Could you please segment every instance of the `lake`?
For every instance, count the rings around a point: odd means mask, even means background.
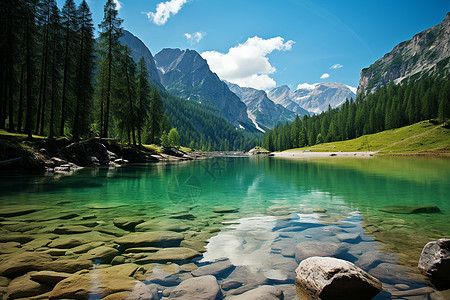
[[[422,247],[429,241],[450,236],[450,160],[435,158],[388,157],[300,160],[266,157],[216,157],[210,159],[170,164],[157,164],[98,169],[81,169],[71,175],[51,174],[42,176],[9,174],[1,176],[0,187],[1,220],[0,243],[0,260],[4,266],[18,260],[14,256],[38,252],[49,267],[30,265],[20,270],[0,268],[0,275],[11,279],[32,271],[61,270],[55,265],[62,260],[91,260],[94,264],[91,272],[78,267],[70,270],[92,277],[95,270],[102,274],[113,264],[115,269],[122,266],[117,276],[132,277],[158,290],[158,297],[168,296],[179,283],[194,276],[214,274],[225,296],[242,293],[263,284],[275,285],[284,291],[285,299],[296,299],[294,285],[296,268],[300,260],[313,255],[326,255],[349,260],[382,281],[385,290],[375,299],[389,299],[405,290],[425,287],[426,283],[416,270]],[[174,252],[160,251],[163,245],[124,241],[129,237],[136,238],[141,232],[175,232],[182,240],[174,238]],[[393,206],[438,206],[441,213],[400,214],[386,211],[386,207]],[[129,288],[108,289],[97,282],[101,276],[84,289],[90,299],[99,299],[112,292],[128,293]],[[41,293],[51,290],[57,281],[45,285]],[[134,270],[129,274],[123,275],[124,265]]]

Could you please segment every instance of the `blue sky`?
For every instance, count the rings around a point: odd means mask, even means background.
[[[391,50],[394,46],[420,32],[441,22],[450,10],[450,1],[446,0],[413,1],[385,0],[371,1],[299,0],[119,0],[120,5],[119,16],[124,19],[123,26],[141,39],[149,48],[154,55],[164,48],[192,49],[198,51],[208,62],[213,70],[222,78],[243,85],[267,90],[285,84],[295,90],[299,83],[337,82],[357,87],[361,70]],[[96,25],[103,19],[103,6],[106,0],[88,0]],[[60,8],[64,1],[58,0]]]

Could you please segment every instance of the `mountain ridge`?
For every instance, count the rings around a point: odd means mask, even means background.
[[[357,94],[366,93],[373,93],[378,88],[392,82],[398,83],[405,79],[413,77],[418,78],[432,75],[440,77],[450,75],[450,12],[448,12],[442,22],[413,36],[411,39],[398,44],[389,52],[369,66],[361,71],[361,76],[358,87]]]
[[[145,44],[136,36],[128,30],[122,29],[123,36],[119,39],[121,43],[127,45],[131,49],[131,53],[133,60],[137,63],[143,56],[146,62],[148,74],[151,81],[160,87],[164,88],[161,82],[159,74],[155,64],[154,58],[151,52]]]
[[[295,112],[291,111],[279,104],[274,103],[273,101],[269,99],[265,91],[247,87],[240,87],[239,85],[224,81],[233,93],[234,93],[247,105],[249,117],[254,123],[255,127],[265,132],[268,129],[273,129],[278,123],[293,122],[297,114]]]
[[[231,92],[226,84],[220,80],[216,73],[212,72],[207,63],[197,51],[188,49],[184,50],[165,48],[155,55],[154,59],[160,75],[162,84],[172,94],[190,101],[194,101],[202,103],[207,103],[217,108],[217,113],[224,117],[229,121],[237,128],[243,127],[251,131],[257,130],[247,114],[247,108],[237,95]]]
[[[293,91],[287,86],[282,86],[272,89],[268,94],[269,98],[276,103],[281,105],[295,112],[299,112],[297,106],[304,110],[314,113],[320,113],[327,110],[329,105],[333,108],[335,108],[342,104],[346,99],[355,98],[356,94],[352,92],[348,86],[340,83],[318,83],[309,88],[301,88]]]

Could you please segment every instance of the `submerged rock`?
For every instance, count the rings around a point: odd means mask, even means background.
[[[110,247],[104,246],[100,246],[100,247],[89,250],[88,252],[80,256],[80,259],[87,259],[92,260],[95,262],[97,262],[109,264],[113,258],[119,254],[119,250]]]
[[[150,246],[161,247],[165,247],[178,246],[184,237],[179,233],[168,231],[152,231],[154,232],[136,233],[127,235],[122,237],[115,240],[115,242],[125,248],[146,247]]]
[[[215,277],[211,275],[206,275],[208,276],[203,276],[192,278],[185,280],[171,291],[169,299],[194,299],[213,300],[217,299],[220,294],[220,290],[219,286]]]
[[[170,262],[183,261],[191,259],[202,255],[198,252],[189,248],[179,247],[174,247],[172,248],[168,248],[162,249],[154,253],[147,254],[145,257],[140,258],[135,261],[138,263],[162,262]]]
[[[48,271],[40,271],[31,274],[31,279],[37,282],[55,284],[62,280],[72,276],[72,274],[62,272]]]
[[[11,281],[8,287],[7,292],[7,299],[27,298],[33,296],[42,294],[51,290],[51,286],[44,283],[40,283],[35,281],[30,277],[32,273],[29,273],[22,276],[16,278]]]
[[[329,299],[371,299],[382,290],[382,285],[380,281],[366,272],[349,262],[331,257],[311,257],[302,261],[296,270],[296,281],[297,293],[301,299],[320,299],[324,300]]]
[[[379,209],[380,211],[389,213],[400,214],[408,214],[427,213],[439,213],[440,209],[436,206],[416,206],[418,207],[410,206],[387,206]]]
[[[257,300],[261,299],[268,300],[275,300],[284,299],[283,291],[273,286],[264,285],[254,289],[253,289],[242,294],[238,295],[230,296],[225,299],[229,300]]]
[[[136,217],[138,218],[122,217],[118,217],[113,220],[114,225],[119,228],[130,231],[134,230],[135,226],[139,224],[144,222],[145,220],[142,218]]]
[[[200,267],[196,270],[190,273],[192,274],[192,275],[197,277],[207,275],[213,275],[217,277],[230,272],[234,269],[234,265],[227,259],[227,260],[220,261],[205,265]]]
[[[52,257],[47,254],[31,252],[25,252],[23,253],[15,254],[6,256],[2,260],[0,266],[0,276],[13,277],[18,274],[23,274],[30,271],[41,270],[45,269],[45,265],[52,262]]]
[[[299,262],[309,257],[316,256],[326,257],[327,256],[335,256],[339,255],[343,253],[348,249],[336,243],[331,242],[315,241],[305,241],[296,245],[294,251],[297,262]]]
[[[421,273],[429,277],[435,284],[439,286],[450,287],[450,239],[445,238],[433,241],[426,244],[423,249],[419,260],[418,267]]]
[[[213,211],[216,213],[227,213],[238,212],[239,209],[235,207],[231,206],[224,205],[220,206],[217,206],[213,208]]]
[[[113,276],[100,277],[95,281],[95,285],[93,288],[93,274],[88,274],[78,275],[74,275],[63,280],[58,283],[49,294],[49,299],[88,299],[90,295],[95,296],[104,296],[124,291],[132,291],[136,285],[141,283],[131,278],[123,277],[111,277]]]
[[[69,237],[61,237],[54,240],[49,244],[48,243],[48,247],[53,248],[58,248],[63,249],[72,248],[85,244],[87,241],[81,238]]]
[[[141,223],[135,226],[135,230],[141,232],[149,231],[154,230],[171,231],[180,232],[185,231],[189,229],[189,227],[186,223],[181,220],[175,219],[154,219],[156,220],[152,220],[145,222]]]
[[[3,206],[0,212],[0,217],[11,217],[24,215],[45,209],[45,207],[36,206],[28,205],[19,205],[15,206]]]

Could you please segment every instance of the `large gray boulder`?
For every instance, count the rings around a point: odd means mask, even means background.
[[[429,277],[436,285],[444,287],[450,287],[450,239],[446,238],[445,238],[427,243],[423,249],[419,260],[418,267],[421,273]]]
[[[328,257],[311,257],[302,261],[296,270],[296,288],[300,299],[323,299],[321,300],[332,299],[336,300],[343,299],[371,299],[382,290],[382,283],[377,279],[353,264],[344,260]]]
[[[170,294],[169,299],[193,299],[214,300],[218,298],[220,290],[219,286],[215,277],[211,275],[196,277],[185,280],[172,290]]]

